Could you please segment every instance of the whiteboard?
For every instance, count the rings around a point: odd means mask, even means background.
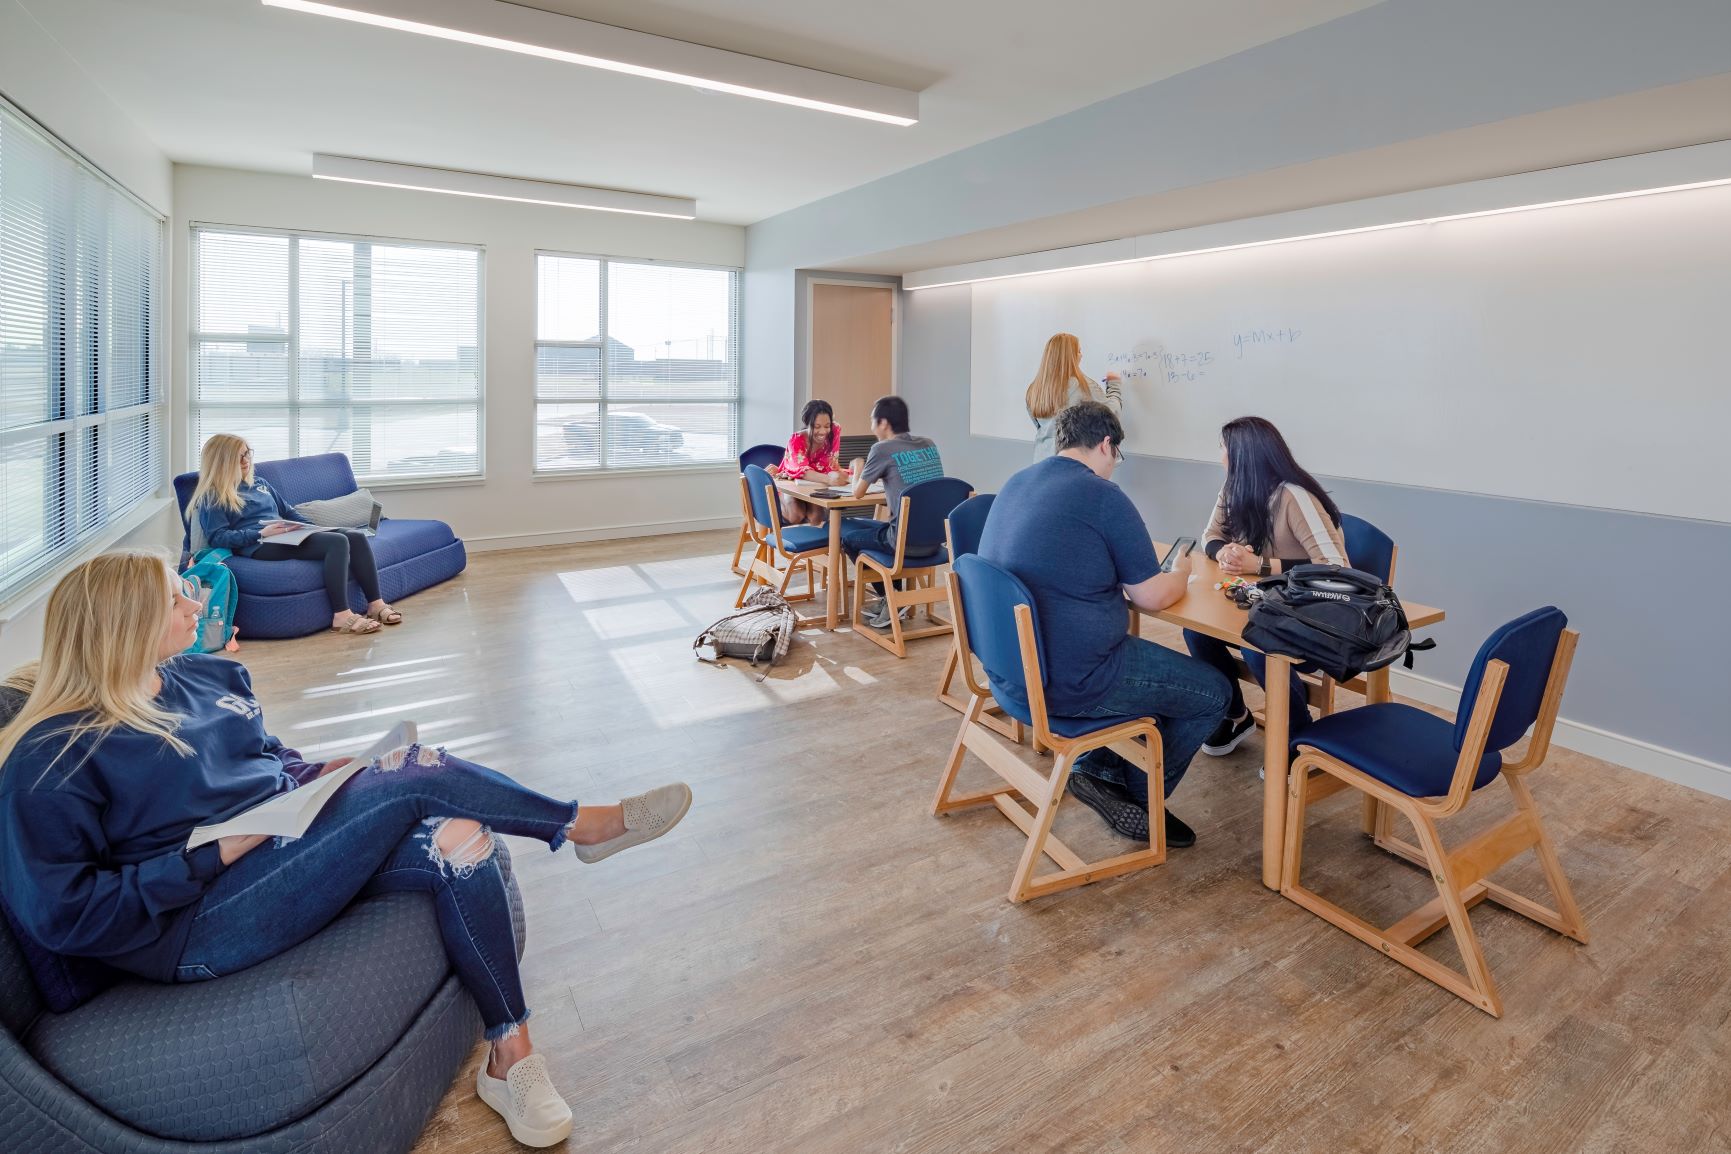
[[[977,435],[1033,440],[1023,396],[1051,333],[1076,333],[1089,375],[1123,374],[1127,447],[1147,455],[1215,461],[1220,424],[1242,414],[1261,414],[1282,428],[1304,466],[1319,474],[1731,523],[1731,187],[1713,187],[1480,217],[1261,247],[973,284],[970,428]]]

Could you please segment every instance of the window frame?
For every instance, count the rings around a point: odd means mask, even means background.
[[[288,413],[289,460],[299,458],[299,417],[302,410],[337,410],[343,407],[326,402],[301,403],[299,396],[299,307],[300,239],[468,251],[476,253],[476,335],[477,387],[476,466],[472,472],[429,474],[356,473],[357,483],[374,490],[479,484],[487,480],[487,250],[483,244],[301,229],[225,224],[195,219],[188,222],[188,343],[186,361],[187,390],[185,470],[198,468],[197,422],[200,410],[255,410],[279,407],[251,401],[204,402],[199,399],[198,352],[203,342],[281,343],[285,349],[288,399],[281,407]],[[200,332],[200,236],[204,232],[288,238],[289,248],[286,326],[281,338],[270,334]],[[444,400],[395,400],[373,403],[395,407],[447,408],[469,402]]]
[[[726,402],[730,410],[730,438],[736,452],[740,446],[743,415],[743,268],[734,265],[538,248],[532,261],[534,337],[531,367],[531,413],[529,441],[532,481],[548,481],[737,471],[737,461],[693,462],[640,466],[608,466],[606,462],[606,412],[610,405],[646,406],[718,403],[677,398],[612,402],[606,394],[609,374],[606,344],[610,334],[608,304],[608,267],[614,263],[729,273],[732,304],[729,333],[731,396]],[[601,330],[596,340],[544,340],[539,336],[540,304],[540,261],[543,256],[594,261],[598,263],[598,321]],[[597,467],[542,468],[538,452],[540,410],[543,405],[583,405],[597,404],[601,451]],[[595,348],[599,365],[599,400],[593,402],[560,398],[542,398],[539,387],[540,348]]]
[[[109,409],[100,364],[109,349],[113,296],[107,268],[93,278],[97,291],[78,302],[68,290],[59,320],[64,337],[60,353],[43,350],[50,363],[44,382],[49,388],[48,419],[0,429],[0,449],[40,442],[47,460],[43,501],[44,548],[14,572],[0,574],[0,623],[36,599],[57,570],[108,548],[162,506],[169,477],[171,402],[168,383],[169,279],[169,218],[124,186],[90,158],[1,94],[0,110],[76,166],[78,177],[98,181],[153,225],[153,240],[147,247],[144,378],[145,401]],[[148,486],[122,505],[113,505],[106,464],[115,441],[101,432],[141,417],[149,421],[149,442],[158,462]],[[94,464],[87,468],[81,452],[86,430],[97,430],[93,438],[98,448]],[[95,341],[72,338],[78,325],[91,325]],[[77,278],[82,293],[87,287],[83,261],[77,261]],[[107,243],[111,215],[101,216],[102,239]],[[67,242],[75,247],[80,238],[69,228]],[[67,218],[75,224],[79,215],[74,207]]]

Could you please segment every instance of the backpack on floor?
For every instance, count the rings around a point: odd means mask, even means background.
[[[748,659],[754,668],[762,661],[766,665],[760,681],[767,677],[769,669],[786,654],[798,623],[796,614],[785,599],[773,590],[762,588],[747,599],[741,609],[713,623],[696,638],[692,646],[699,659],[715,665],[729,657]],[[705,646],[713,651],[713,657],[704,657],[701,651]]]
[[[196,585],[201,606],[198,635],[186,652],[211,653],[236,648],[234,619],[238,601],[238,590],[233,574],[222,562],[233,554],[227,549],[207,548],[195,555],[181,576]]]
[[[1405,612],[1392,589],[1370,573],[1340,566],[1309,564],[1258,582],[1242,638],[1257,649],[1311,662],[1337,681],[1346,681],[1365,671],[1380,669],[1404,657],[1406,668],[1412,668],[1412,652],[1435,647],[1432,639],[1413,644]]]

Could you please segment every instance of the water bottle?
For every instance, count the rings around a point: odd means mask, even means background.
[[[226,639],[222,609],[221,605],[212,605],[201,624],[200,647],[204,652],[216,652],[221,650]]]

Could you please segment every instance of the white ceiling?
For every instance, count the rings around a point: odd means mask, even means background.
[[[317,152],[697,198],[700,219],[745,224],[1372,5],[1376,0],[936,0],[731,0],[725,7],[700,0],[535,0],[534,7],[923,91],[920,124],[899,128],[276,9],[252,0],[20,0],[30,13],[175,162],[306,173]]]

